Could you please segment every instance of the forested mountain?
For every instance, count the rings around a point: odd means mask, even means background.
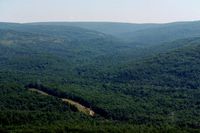
[[[200,41],[198,27],[198,22],[173,23],[169,24],[150,24],[140,25],[109,23],[59,23],[36,23],[28,24],[6,23],[0,23],[0,128],[0,132],[116,132],[200,132],[200,108],[199,104],[200,86],[199,78],[200,72]],[[64,103],[60,98],[67,98],[95,111],[95,117],[88,116],[82,113],[73,105]],[[30,91],[30,87],[49,94],[49,96]],[[131,31],[131,42],[127,40],[126,36],[122,36]],[[152,45],[153,41],[157,45]]]

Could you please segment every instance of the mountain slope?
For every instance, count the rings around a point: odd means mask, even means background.
[[[140,62],[141,63],[135,63],[127,65],[128,69],[122,70],[123,71],[120,80],[124,81],[129,80],[138,83],[142,82],[144,84],[149,84],[161,86],[179,87],[183,87],[195,89],[198,89],[200,86],[199,78],[200,72],[199,66],[200,64],[199,60],[200,56],[200,39],[198,38],[194,38],[196,39],[191,39],[180,42],[188,44],[184,46],[183,47],[173,51],[174,52],[166,52],[168,53],[158,55]]]
[[[53,26],[45,25],[36,25],[38,26],[22,24],[12,23],[0,23],[0,29],[6,29],[22,32],[26,32],[33,33],[41,35],[50,35],[55,37],[57,36],[62,37],[66,39],[68,39],[68,41],[72,41],[77,40],[81,41],[88,40],[97,39],[101,39],[106,38],[106,35],[102,33],[95,31],[85,29],[77,27],[71,26],[67,26],[57,25]]]
[[[139,30],[132,32],[128,32],[124,34],[121,34],[121,37],[127,40],[131,41],[138,42],[149,45],[156,45],[165,42],[173,41],[179,39],[189,38],[194,37],[199,37],[200,35],[200,23],[199,21],[196,21],[192,22],[181,22],[165,24],[161,25],[157,27],[140,30]]]

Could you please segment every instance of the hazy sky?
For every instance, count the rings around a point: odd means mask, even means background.
[[[25,22],[48,21],[113,21],[122,22],[145,23],[150,23],[154,22],[159,23],[177,21],[181,21],[200,20],[200,0],[0,0],[0,21],[13,22]]]

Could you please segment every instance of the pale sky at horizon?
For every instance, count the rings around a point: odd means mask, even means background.
[[[0,0],[0,22],[31,22],[54,21],[101,21],[118,22],[141,23],[162,23],[178,21],[187,21],[200,20],[200,0]]]

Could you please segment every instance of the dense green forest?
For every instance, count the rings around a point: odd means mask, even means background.
[[[173,23],[167,24],[136,24],[114,23],[52,23],[29,23],[25,24],[9,23],[0,23],[0,132],[100,132],[111,132],[115,133],[119,132],[167,132],[200,132],[200,57],[200,30],[197,28],[200,23],[196,22]],[[95,111],[95,116],[91,117],[80,112],[73,106],[65,103],[60,98],[67,98],[77,102]],[[29,88],[34,88],[45,92],[55,97],[47,96],[34,92],[29,91]]]

